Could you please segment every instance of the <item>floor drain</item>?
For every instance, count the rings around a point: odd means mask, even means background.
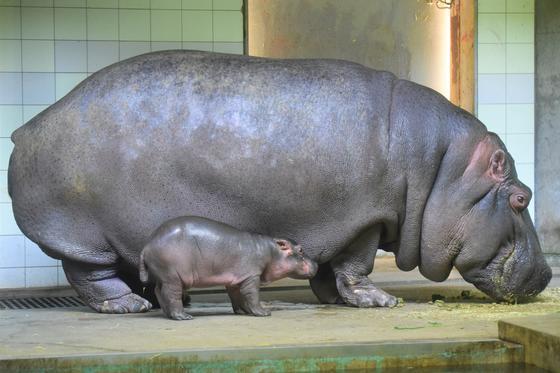
[[[80,307],[85,305],[79,297],[75,296],[64,296],[60,297],[36,297],[22,298],[0,299],[0,310],[5,309],[15,310],[16,309],[34,309],[57,308]]]

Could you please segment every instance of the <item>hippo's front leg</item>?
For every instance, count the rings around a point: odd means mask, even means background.
[[[340,295],[345,303],[358,307],[394,307],[397,303],[397,299],[393,296],[376,287],[368,277],[373,269],[374,261],[379,242],[381,230],[381,226],[377,225],[366,230],[345,249],[337,255],[331,261],[331,266],[333,270],[336,281],[336,286]]]
[[[259,276],[253,276],[243,281],[240,285],[237,293],[237,289],[228,289],[228,293],[232,301],[232,305],[235,313],[240,314],[244,313],[255,316],[270,316],[270,311],[264,309],[261,304],[259,296],[260,278]]]

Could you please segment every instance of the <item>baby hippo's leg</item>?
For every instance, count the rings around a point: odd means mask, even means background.
[[[182,282],[178,278],[171,281],[162,282],[158,282],[156,286],[155,293],[164,314],[168,317],[175,320],[189,320],[193,317],[185,312],[184,311],[182,297],[183,293]]]
[[[256,316],[270,316],[270,311],[264,309],[260,303],[259,296],[259,292],[260,280],[259,276],[255,276],[249,278],[244,281],[237,287],[228,287],[228,294],[232,302],[233,309],[236,314],[246,314]]]

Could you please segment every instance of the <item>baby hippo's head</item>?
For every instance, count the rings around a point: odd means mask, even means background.
[[[318,269],[318,264],[305,255],[300,245],[285,239],[274,239],[276,247],[275,263],[276,271],[274,272],[285,274],[281,277],[288,277],[296,279],[309,279],[315,276]]]

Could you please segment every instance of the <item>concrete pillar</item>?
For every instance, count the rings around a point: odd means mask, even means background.
[[[535,128],[535,197],[536,225],[543,250],[550,264],[560,265],[560,108],[560,0],[540,0],[535,2],[535,23],[536,27],[535,38]]]

